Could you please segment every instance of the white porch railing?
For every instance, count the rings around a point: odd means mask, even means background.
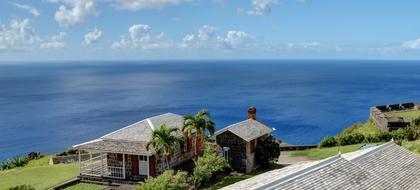
[[[124,178],[124,169],[125,168],[121,167],[108,166],[108,172],[106,173],[107,175],[107,177],[122,179]]]

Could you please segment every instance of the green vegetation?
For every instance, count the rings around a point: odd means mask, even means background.
[[[418,140],[416,141],[407,142],[407,141],[402,142],[402,146],[413,152],[414,152],[420,155],[420,140]]]
[[[420,117],[420,110],[412,110],[412,111],[396,112],[394,114],[399,117],[402,117],[409,120],[414,120],[416,118]]]
[[[216,124],[211,120],[210,116],[210,112],[206,109],[204,109],[200,111],[195,115],[188,115],[184,116],[184,125],[182,129],[182,131],[186,137],[191,137],[192,131],[195,130],[197,131],[200,136],[201,134],[201,139],[204,139],[205,133],[207,130],[212,136],[215,132],[215,130]]]
[[[382,131],[377,128],[373,122],[369,120],[366,124],[355,124],[350,127],[345,129],[342,133],[333,137],[326,137],[319,143],[319,147],[331,147],[341,145],[341,146],[348,145],[363,143],[372,143],[385,142],[389,141],[393,139],[397,141],[411,141],[416,140],[420,138],[420,130],[419,119],[414,119],[412,124],[406,128],[402,128],[390,132],[386,131]]]
[[[261,167],[265,168],[269,166],[270,162],[274,162],[273,161],[277,162],[280,155],[280,142],[277,140],[271,135],[264,139],[265,140],[259,142],[257,145],[255,152],[255,160]]]
[[[46,157],[36,160],[31,160],[26,166],[3,171],[0,171],[0,189],[7,189],[19,185],[29,185],[37,189],[46,189],[65,181],[74,178],[78,175],[78,164],[68,164],[48,165],[49,156],[44,156]]]
[[[197,189],[206,190],[216,190],[232,184],[241,181],[255,176],[268,171],[281,168],[281,166],[273,163],[271,163],[269,167],[264,169],[259,169],[253,172],[242,175],[219,175],[213,179],[203,185],[203,186],[199,188]]]
[[[81,183],[79,183],[70,187],[65,188],[64,190],[102,190],[106,188],[106,186],[95,184]]]
[[[227,160],[221,157],[219,153],[218,153],[216,149],[217,145],[215,144],[208,144],[204,150],[203,156],[199,157],[195,162],[195,167],[193,173],[193,183],[195,187],[199,187],[200,186],[204,183],[208,181],[214,176],[220,173],[229,169],[230,169],[230,166]]]
[[[166,162],[168,169],[169,167],[169,158],[179,146],[180,144],[182,149],[183,145],[184,147],[184,142],[183,138],[179,138],[176,134],[179,129],[177,128],[168,128],[164,125],[162,125],[159,129],[152,132],[152,136],[150,141],[146,144],[146,149],[149,150],[151,145],[156,152],[162,150],[165,157]]]
[[[364,144],[353,144],[355,145],[350,145],[338,147],[319,148],[302,150],[297,151],[293,151],[291,155],[296,157],[301,156],[307,157],[315,160],[324,159],[338,154],[339,152],[344,153],[352,152],[357,150]]]
[[[29,185],[17,185],[19,186],[12,187],[7,190],[34,190],[36,189]]]
[[[162,174],[156,177],[151,178],[140,184],[136,189],[137,190],[161,190],[159,189],[166,190],[188,190],[190,186],[188,182],[188,173],[186,172],[179,171],[175,173],[173,170],[167,170]]]

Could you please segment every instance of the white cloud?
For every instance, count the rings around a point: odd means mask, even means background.
[[[19,8],[22,9],[26,10],[31,14],[36,17],[40,16],[40,12],[35,8],[31,6],[23,4],[13,3],[14,6]]]
[[[222,38],[223,37],[218,37],[218,41],[223,45],[221,46],[227,49],[244,48],[245,48],[250,46],[255,38],[247,33],[242,31],[236,31],[232,30],[234,31],[228,31],[226,37]]]
[[[207,25],[204,25],[198,29],[198,35],[190,34],[185,36],[179,46],[183,48],[188,48],[203,49],[201,48],[210,49],[230,49],[245,48],[249,47],[253,44],[255,37],[245,32],[241,31],[232,30],[227,32],[226,36],[217,36],[215,27]]]
[[[93,0],[63,0],[62,2],[66,4],[64,4],[59,6],[59,8],[54,17],[57,22],[58,22],[60,26],[69,28],[83,23],[89,16],[97,14],[95,12],[95,5]]]
[[[274,4],[278,3],[278,0],[251,0],[252,5],[252,9],[239,8],[237,9],[239,13],[243,13],[249,15],[256,16],[260,16],[271,12],[271,5]]]
[[[403,42],[402,47],[406,49],[411,49],[416,50],[420,49],[420,38],[415,40]]]
[[[47,41],[42,43],[40,46],[43,49],[61,49],[65,47],[66,45],[66,44],[63,40],[66,34],[65,32],[61,32],[56,35],[53,35],[50,40]]]
[[[194,0],[112,0],[112,4],[111,5],[119,9],[128,10],[132,10],[151,9],[158,9],[162,8],[166,6],[177,5],[182,3],[191,2]]]
[[[0,28],[0,50],[13,51],[20,51],[25,50],[40,42],[41,40],[33,28],[31,28],[29,19],[26,19],[22,20],[11,20],[9,26],[3,25]]]
[[[113,43],[111,47],[116,49],[121,48],[132,48],[145,50],[150,49],[168,48],[172,46],[172,43],[164,40],[163,37],[164,37],[164,33],[160,33],[154,37],[151,33],[151,27],[147,25],[139,24],[138,24],[131,26],[128,30],[128,35],[122,36],[120,41],[116,42]]]
[[[102,31],[97,29],[98,28],[94,28],[94,30],[84,35],[84,42],[83,40],[82,44],[87,45],[88,45],[98,42],[103,35],[103,32]]]

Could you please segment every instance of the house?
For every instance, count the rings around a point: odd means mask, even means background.
[[[228,159],[230,164],[233,169],[239,172],[250,172],[254,170],[257,166],[255,159],[255,150],[258,143],[269,135],[273,130],[273,129],[260,122],[256,118],[256,108],[252,107],[248,109],[248,119],[231,125],[224,128],[216,132],[215,135],[217,144],[222,148],[223,152],[223,156]]]
[[[413,190],[420,189],[420,157],[404,148],[391,141],[382,145],[372,147],[368,147],[351,153],[341,154],[319,161],[304,162],[267,172],[222,188],[222,190],[247,189],[250,190],[294,190],[302,189],[325,190],[358,189],[364,190],[373,189]]]
[[[73,146],[74,148],[88,152],[90,156],[85,157],[79,155],[80,171],[81,176],[130,180],[137,181],[163,173],[168,168],[163,155],[160,151],[150,150],[145,149],[147,142],[151,139],[152,131],[164,125],[169,128],[177,128],[181,129],[184,123],[183,116],[171,113],[167,113],[145,119],[91,141]],[[192,137],[187,140],[186,145],[183,149],[179,147],[171,157],[169,161],[169,169],[178,166],[184,162],[188,161],[198,154],[200,147],[201,141],[197,139],[194,132]],[[182,135],[181,131],[178,135]]]

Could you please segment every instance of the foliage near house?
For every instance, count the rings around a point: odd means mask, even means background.
[[[258,143],[256,148],[255,157],[256,161],[261,167],[265,168],[269,166],[270,162],[275,161],[276,163],[280,155],[280,142],[277,140],[271,135],[270,134],[267,138],[259,142]]]
[[[187,172],[179,171],[175,173],[173,170],[167,170],[162,174],[156,177],[151,178],[140,184],[136,189],[137,190],[185,190],[189,189],[190,186],[188,180],[188,176]]]
[[[203,156],[199,157],[195,162],[195,167],[193,173],[193,182],[195,187],[199,187],[200,186],[204,183],[208,181],[214,176],[221,172],[228,170],[230,167],[228,161],[220,156],[216,149],[217,144],[209,144],[204,150]]]
[[[181,147],[181,149],[183,148],[184,144],[184,140],[176,135],[176,134],[179,129],[177,128],[169,128],[164,125],[162,125],[159,129],[152,132],[152,136],[150,141],[146,144],[146,149],[149,150],[151,145],[156,152],[161,151],[163,151],[165,158],[168,169],[169,167],[169,162],[168,158],[175,152],[176,148]]]
[[[192,131],[195,130],[204,138],[206,131],[211,135],[215,134],[216,123],[212,121],[210,117],[210,112],[206,109],[204,109],[200,111],[195,115],[188,115],[184,116],[184,125],[182,129],[182,130],[186,135],[187,133],[187,137],[191,137]]]

